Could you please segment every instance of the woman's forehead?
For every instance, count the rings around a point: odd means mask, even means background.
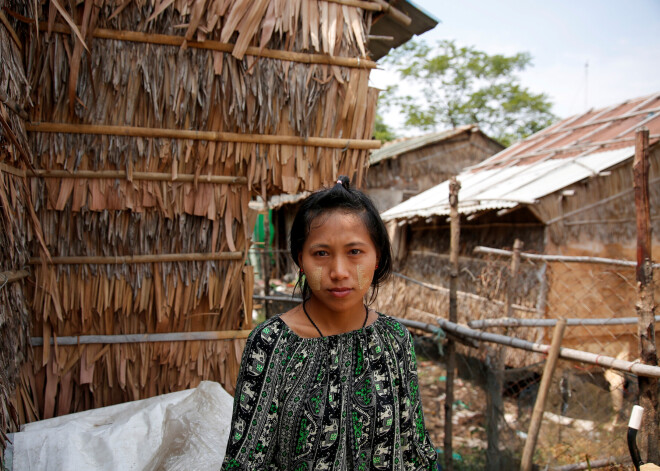
[[[320,215],[311,221],[309,233],[307,239],[313,239],[343,236],[350,236],[354,238],[364,238],[371,239],[369,232],[366,225],[360,215],[353,212],[337,211]]]

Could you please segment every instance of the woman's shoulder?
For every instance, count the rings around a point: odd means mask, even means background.
[[[410,333],[404,324],[400,322],[400,320],[394,317],[378,312],[379,318],[378,322],[397,338],[401,340],[406,340],[410,337]]]
[[[265,343],[269,345],[273,344],[281,335],[284,325],[283,321],[280,318],[280,314],[267,319],[253,328],[248,337],[248,343]]]

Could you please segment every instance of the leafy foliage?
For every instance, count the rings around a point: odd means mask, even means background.
[[[374,127],[373,138],[382,142],[392,141],[397,137],[392,129],[385,122],[383,118],[380,114],[377,114],[375,120]]]
[[[404,124],[426,131],[469,124],[478,124],[483,131],[506,145],[547,127],[556,118],[551,112],[551,104],[546,94],[534,94],[520,84],[516,74],[532,64],[529,53],[519,53],[512,56],[490,55],[471,47],[460,47],[454,41],[440,40],[434,47],[423,41],[411,41],[392,51],[383,59],[383,63],[392,65],[401,78],[400,84],[391,86],[382,94],[379,103],[382,112],[392,107],[398,108],[406,118]],[[405,94],[401,83],[407,83],[406,90],[413,90],[415,94]]]

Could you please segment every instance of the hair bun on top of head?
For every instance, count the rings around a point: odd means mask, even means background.
[[[341,185],[342,186],[346,189],[349,190],[350,188],[350,181],[349,177],[342,175],[343,176],[339,176],[336,182],[337,185]]]

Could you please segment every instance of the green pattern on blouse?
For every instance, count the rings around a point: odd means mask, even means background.
[[[405,327],[391,317],[381,314],[373,324],[353,332],[320,338],[300,338],[277,316],[266,321],[251,332],[244,351],[236,390],[231,429],[223,470],[369,470],[436,470],[436,453],[425,428],[417,376],[415,355],[411,336]]]

